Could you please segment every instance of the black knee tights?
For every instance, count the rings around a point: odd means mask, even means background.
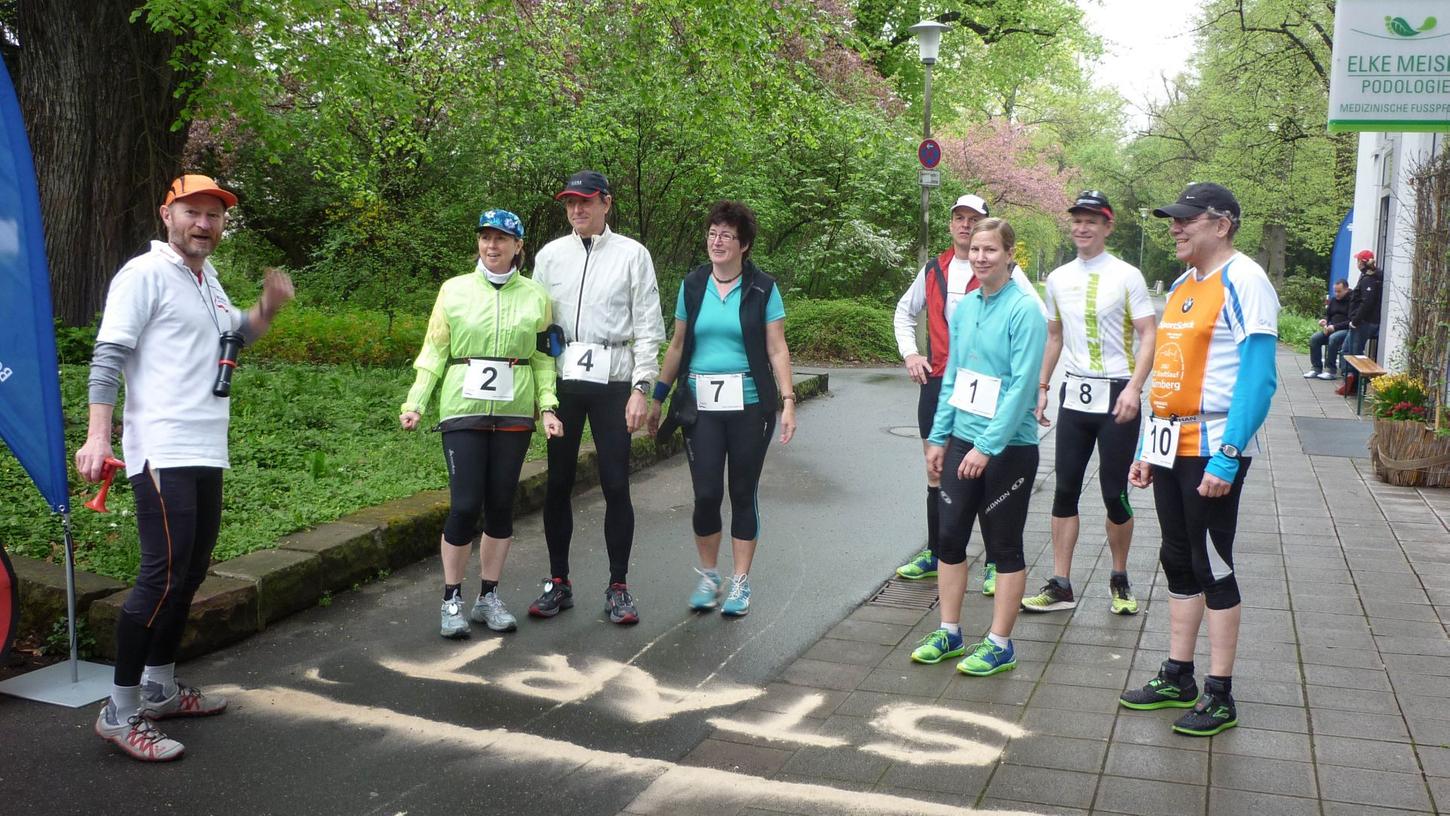
[[[611,582],[626,582],[635,521],[629,485],[631,438],[626,425],[625,408],[633,391],[627,383],[593,384],[561,381],[557,414],[564,427],[564,435],[548,441],[548,480],[543,518],[552,576],[563,578],[569,575],[569,554],[573,530],[572,495],[576,479],[577,461],[586,417],[591,429],[601,490],[606,501],[604,536],[610,564]]]
[[[443,432],[443,444],[450,480],[450,509],[444,530],[444,539],[454,546],[468,546],[479,530],[479,518],[483,519],[482,532],[491,538],[504,539],[513,536],[513,506],[521,469],[532,435],[522,431],[480,430],[458,430]]]

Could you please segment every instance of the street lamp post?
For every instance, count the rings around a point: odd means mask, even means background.
[[[932,68],[937,60],[942,32],[951,26],[930,20],[924,20],[908,29],[918,38],[919,56],[924,68],[923,125],[923,140],[931,139],[931,94]],[[928,258],[930,187],[922,178],[921,191],[921,210],[918,261],[918,266],[924,266]]]
[[[1146,231],[1146,226],[1150,213],[1149,208],[1139,208],[1140,220],[1140,239],[1139,268],[1140,272],[1143,271],[1144,261],[1144,239]]]

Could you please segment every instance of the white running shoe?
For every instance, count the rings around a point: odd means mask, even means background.
[[[162,762],[175,760],[183,755],[184,747],[181,743],[168,737],[139,713],[131,716],[124,723],[119,721],[113,702],[108,700],[100,711],[95,726],[95,733],[103,739],[113,744],[129,756],[142,762]]]
[[[197,688],[186,685],[178,681],[176,692],[169,697],[165,697],[162,692],[162,686],[158,683],[147,683],[143,685],[140,714],[151,721],[175,717],[189,717],[210,716],[223,713],[227,707],[227,701],[224,697],[207,695]]]
[[[517,620],[506,608],[495,590],[479,597],[472,608],[470,615],[472,621],[485,624],[489,629],[499,632],[509,632],[517,630]]]
[[[467,637],[470,633],[468,621],[464,614],[462,597],[459,596],[443,601],[441,609],[440,628],[440,636],[452,639]]]

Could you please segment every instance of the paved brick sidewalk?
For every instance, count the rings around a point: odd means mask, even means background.
[[[940,804],[1041,813],[1215,814],[1390,814],[1450,811],[1450,491],[1391,487],[1375,480],[1368,460],[1306,455],[1292,417],[1353,419],[1353,402],[1333,395],[1333,383],[1303,380],[1304,356],[1280,351],[1280,389],[1265,429],[1269,452],[1254,459],[1243,499],[1235,551],[1245,608],[1235,686],[1241,726],[1209,740],[1173,735],[1168,725],[1178,712],[1130,712],[1116,705],[1120,690],[1150,678],[1168,649],[1166,588],[1156,562],[1158,527],[1149,491],[1136,491],[1137,533],[1129,571],[1145,608],[1136,618],[1107,613],[1109,558],[1094,484],[1084,490],[1083,531],[1072,572],[1081,604],[1072,612],[1022,617],[1015,633],[1020,665],[1016,671],[983,680],[958,675],[952,665],[916,666],[906,658],[913,643],[938,623],[937,612],[863,605],[789,666],[765,696],[729,713],[733,721],[759,723],[759,728],[721,727],[682,763],[849,791],[869,791],[898,799],[864,798],[851,812],[872,812],[883,801],[889,811],[940,810]],[[1051,434],[1043,440],[1039,482],[1028,524],[1029,593],[1050,574]],[[969,637],[986,631],[992,601],[980,595],[980,542],[976,539],[963,625]],[[765,801],[712,813],[839,813],[844,808],[836,798],[814,803],[785,805]],[[681,812],[647,791],[624,811],[633,814]],[[1206,634],[1200,637],[1199,659],[1206,659]],[[903,516],[919,525],[913,506]]]

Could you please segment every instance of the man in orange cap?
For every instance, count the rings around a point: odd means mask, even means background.
[[[277,311],[294,296],[291,278],[275,269],[267,273],[259,302],[244,314],[231,303],[208,260],[223,235],[227,211],[238,199],[207,176],[185,175],[172,182],[160,210],[167,241],[153,241],[148,251],[128,261],[111,281],[90,371],[88,436],[74,458],[79,472],[88,481],[97,481],[111,450],[112,415],[122,377],[126,384],[123,451],[135,499],[140,545],[140,571],[117,619],[114,687],[95,724],[96,733],[139,761],[166,761],[181,757],[183,746],[152,726],[151,719],[212,715],[224,712],[227,701],[176,681],[175,660],[194,594],[205,577],[220,526],[223,470],[228,467],[227,438],[229,400],[214,393],[221,343],[254,340],[266,331]]]

